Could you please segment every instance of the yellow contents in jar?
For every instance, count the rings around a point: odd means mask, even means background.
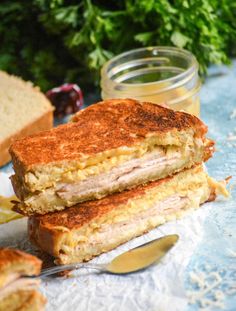
[[[181,110],[194,115],[200,118],[200,100],[198,92],[191,94],[186,88],[182,87],[164,92],[158,93],[157,85],[153,85],[148,87],[148,92],[150,95],[146,94],[145,96],[139,96],[139,94],[134,94],[130,93],[128,96],[121,91],[119,94],[114,93],[113,96],[115,98],[125,98],[127,97],[136,99],[141,101],[145,101],[155,103],[161,105],[163,104],[174,110],[180,111]],[[164,87],[164,83],[160,86]],[[107,98],[104,96],[102,97],[105,99]]]
[[[182,49],[171,47],[146,47],[129,51],[116,56],[105,64],[101,71],[101,79],[102,99],[117,98],[133,98],[142,101],[155,103],[160,105],[164,104],[175,110],[182,110],[199,117],[200,113],[200,109],[199,92],[201,84],[198,74],[198,63],[194,55],[187,51]]]
[[[194,96],[189,96],[188,92],[184,87],[180,87],[180,88],[172,90],[159,94],[157,94],[150,92],[150,95],[146,95],[146,96],[142,98],[142,101],[146,101],[155,103],[160,105],[164,104],[175,110],[182,110],[198,117],[200,116],[200,102],[199,95],[197,94],[192,95]],[[182,101],[177,101],[175,104],[175,99],[182,98],[180,97],[184,97]],[[152,87],[156,89],[156,85]],[[140,101],[140,98],[136,98],[139,99]]]
[[[171,105],[170,108],[174,109],[175,110],[182,110],[186,112],[194,115],[198,117],[200,117],[200,100],[198,96],[196,98],[192,99],[188,99],[180,103]]]

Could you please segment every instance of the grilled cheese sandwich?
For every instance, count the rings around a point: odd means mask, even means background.
[[[136,187],[135,189],[128,190],[108,196],[102,199],[78,204],[63,211],[41,216],[33,216],[29,218],[29,235],[31,240],[43,250],[55,257],[57,264],[66,264],[77,262],[87,261],[100,254],[108,251],[127,241],[148,231],[169,220],[175,219],[180,217],[190,210],[198,208],[201,204],[209,200],[213,200],[216,192],[216,188],[221,189],[216,181],[213,182],[200,165],[194,168],[185,170],[173,176]]]
[[[29,278],[26,276],[34,276],[39,274],[41,270],[42,261],[34,256],[28,254],[18,250],[6,248],[0,248],[0,311],[10,310],[29,311],[40,311],[44,310],[44,306],[46,302],[45,298],[40,294],[37,290],[39,286],[39,280],[35,278]]]
[[[16,205],[16,210],[26,215],[43,214],[63,209],[83,201],[94,199],[99,199],[111,193],[122,191],[154,180],[163,178],[207,160],[212,155],[214,143],[206,138],[207,127],[197,118],[184,112],[179,112],[149,103],[142,103],[129,99],[118,99],[101,102],[91,106],[75,115],[71,123],[28,137],[13,144],[10,151],[12,156],[15,174],[12,178],[12,183],[17,196],[22,201]]]

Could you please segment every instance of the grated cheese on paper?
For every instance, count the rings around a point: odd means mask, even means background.
[[[221,309],[225,309],[225,303],[227,296],[236,294],[236,275],[232,276],[232,272],[235,269],[229,270],[222,269],[220,270],[214,269],[209,266],[204,266],[203,270],[195,269],[189,273],[189,279],[191,286],[191,290],[187,290],[187,296],[189,300],[189,304],[196,304],[199,308],[200,311],[214,311],[216,308]],[[236,256],[235,252],[232,253]]]

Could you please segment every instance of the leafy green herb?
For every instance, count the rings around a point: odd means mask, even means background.
[[[0,5],[0,68],[33,81],[45,90],[63,82],[77,82],[84,87],[90,87],[99,82],[100,68],[109,58],[121,52],[137,47],[153,45],[172,45],[188,49],[195,54],[200,64],[201,73],[205,73],[209,64],[229,63],[229,57],[236,53],[236,2],[232,0],[132,0],[109,1],[101,0],[67,0],[1,0]]]

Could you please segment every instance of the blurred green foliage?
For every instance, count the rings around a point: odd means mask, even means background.
[[[93,87],[99,80],[100,68],[106,60],[119,53],[137,47],[155,45],[172,45],[188,49],[195,54],[200,64],[202,73],[206,72],[207,65],[212,64],[229,63],[229,56],[236,52],[236,0],[118,0],[92,0],[19,0],[0,0],[0,68],[9,72],[33,81],[45,91],[50,88],[63,82],[77,82],[84,88]]]

